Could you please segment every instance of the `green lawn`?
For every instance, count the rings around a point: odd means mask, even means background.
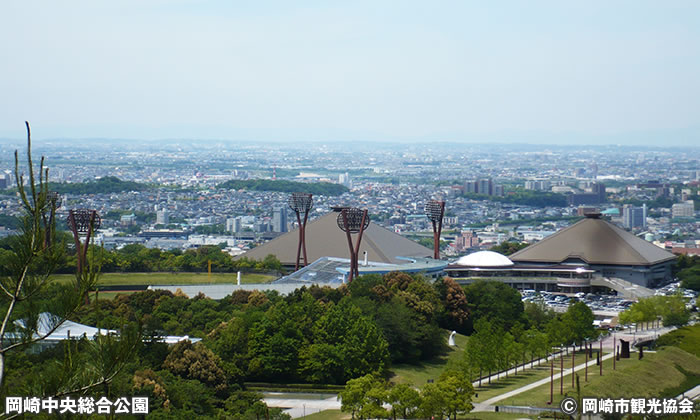
[[[538,416],[529,416],[525,414],[513,413],[507,413],[485,412],[478,412],[465,414],[458,416],[458,420],[505,420],[528,419],[536,419]]]
[[[665,397],[677,395],[679,387],[688,386],[700,380],[700,359],[693,355],[675,347],[670,347],[655,353],[645,353],[644,357],[640,362],[636,352],[632,353],[630,359],[622,359],[616,362],[616,371],[612,369],[613,362],[612,358],[605,361],[603,368],[603,377],[599,376],[597,368],[589,370],[588,383],[584,383],[583,372],[576,372],[580,377],[581,391],[582,397],[624,397],[628,398],[637,397]],[[548,383],[532,390],[514,396],[498,403],[504,405],[547,407],[546,403],[549,399],[550,388]],[[568,382],[565,377],[563,396],[559,394],[559,381],[555,381],[554,388],[554,405],[558,406],[559,401],[567,395],[575,396],[575,391],[571,388],[570,376]]]
[[[463,414],[458,417],[459,420],[508,420],[536,418],[525,414],[493,413],[471,413],[467,414]],[[301,419],[308,420],[350,420],[350,413],[344,413],[339,410],[326,410],[319,413],[311,414],[305,417],[300,417]]]
[[[519,371],[517,375],[510,375],[506,378],[503,374],[500,379],[491,383],[483,382],[481,387],[475,387],[475,392],[479,395],[472,400],[477,402],[481,402],[537,381],[550,376],[550,364],[544,362],[540,365],[535,364],[533,368],[528,367],[523,371]],[[577,351],[575,361],[576,366],[583,364],[586,360],[583,353]],[[564,356],[564,366],[565,370],[571,368],[571,353]],[[599,366],[589,366],[588,370],[589,378],[593,375],[599,374]],[[554,375],[559,374],[561,363],[558,357],[554,362]],[[564,380],[565,390],[571,387],[571,375],[565,375]],[[583,370],[580,370],[581,381],[583,381],[585,374]],[[597,353],[597,349],[593,353],[593,358],[588,360],[595,360]],[[559,389],[559,381],[557,380],[554,385]]]
[[[324,410],[324,411],[317,413],[312,414],[299,418],[309,420],[347,420],[351,418],[350,413],[344,413],[339,410]]]
[[[193,273],[181,272],[179,273],[102,273],[97,286],[127,285],[159,285],[170,284],[179,285],[198,284],[221,283],[237,283],[237,273],[213,273],[209,275],[206,273]],[[271,275],[252,273],[242,273],[241,279],[241,283],[267,283],[277,278]],[[58,274],[51,277],[60,282],[69,282],[74,280],[75,276],[71,274]]]
[[[103,291],[99,293],[98,298],[101,300],[112,300],[116,298],[120,294],[124,295],[128,295],[138,292],[136,291]],[[95,292],[90,292],[90,300],[91,302],[95,300],[96,294]]]
[[[400,364],[394,365],[390,371],[390,375],[389,380],[394,383],[410,383],[421,388],[429,379],[438,379],[440,375],[446,367],[456,362],[461,358],[469,337],[456,333],[455,338],[456,347],[449,347],[447,353],[430,361],[426,361],[416,365],[410,364]]]
[[[694,324],[696,325],[682,327],[660,337],[657,342],[657,346],[661,347],[663,346],[672,345],[680,348],[699,357],[700,357],[700,324]]]
[[[518,419],[537,418],[523,414],[498,413],[492,412],[479,412],[477,413],[470,413],[461,415],[457,418],[460,420],[513,420]],[[311,414],[304,417],[300,417],[301,419],[310,420],[348,420],[351,418],[350,413],[344,413],[339,410],[326,410],[319,413]]]

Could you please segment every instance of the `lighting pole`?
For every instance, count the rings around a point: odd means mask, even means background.
[[[603,366],[602,347],[602,342],[603,340],[601,336],[600,343],[600,347],[598,356],[599,362],[600,372],[600,376],[604,375],[603,374]]]
[[[563,393],[564,375],[564,354],[561,350],[560,353],[560,395],[564,394]],[[563,348],[563,343],[562,346]]]
[[[442,227],[442,222],[444,215],[445,201],[430,200],[425,205],[424,210],[426,215],[432,224],[434,244],[434,259],[440,259],[439,249],[440,243],[440,238]]]
[[[554,361],[554,357],[551,357],[550,362],[550,399],[548,403],[546,404],[551,405],[553,401],[553,377]]]
[[[77,259],[77,269],[81,276],[84,268],[87,266],[87,251],[93,233],[101,227],[101,219],[96,210],[84,209],[73,209],[69,211],[67,223],[73,234],[75,243]],[[85,235],[85,244],[81,245],[80,238],[81,235]]]
[[[366,209],[362,210],[358,208],[344,208],[339,214],[337,218],[337,226],[346,233],[350,254],[350,272],[348,282],[349,284],[355,276],[359,276],[358,255],[363,233],[368,227],[370,222],[370,218]],[[358,233],[357,240],[355,247],[353,247],[351,233]]]
[[[572,366],[571,370],[572,378],[572,388],[576,387],[575,386],[574,379],[575,357],[575,351],[576,353],[575,342],[573,347],[572,354]]]
[[[586,339],[585,346],[586,344],[586,348],[584,352],[585,354],[585,382],[587,382],[588,370],[588,366],[589,350],[589,346],[588,339]]]
[[[305,238],[305,229],[309,213],[313,206],[312,194],[308,193],[292,193],[289,198],[288,203],[289,207],[295,212],[299,228],[299,236],[295,266],[295,271],[299,270],[301,253],[303,249],[304,266],[308,265]],[[303,212],[303,220],[301,215]]]

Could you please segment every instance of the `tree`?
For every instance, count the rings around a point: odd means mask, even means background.
[[[491,371],[498,368],[499,348],[499,342],[503,331],[484,318],[477,321],[474,332],[469,340],[463,357],[463,361],[466,367],[463,371],[470,380],[478,372],[480,379],[484,372],[489,372],[489,384]]]
[[[544,302],[524,302],[524,310],[525,316],[532,326],[538,329],[543,329],[550,320],[555,317],[555,313],[553,309],[549,308]]]
[[[446,407],[450,418],[457,420],[457,413],[467,413],[473,409],[471,402],[471,398],[475,394],[470,379],[458,371],[453,370],[449,370],[444,372],[438,380],[438,384],[447,396]]]
[[[441,327],[452,330],[456,330],[460,332],[464,332],[464,328],[469,316],[469,311],[467,299],[463,289],[452,279],[443,277],[438,279],[434,285],[444,305],[444,309],[439,316],[439,322]]]
[[[489,250],[492,251],[497,252],[507,256],[513,254],[518,251],[525,248],[529,245],[528,243],[514,242],[505,241],[500,244],[493,247]]]
[[[577,343],[581,343],[586,339],[596,338],[596,331],[593,322],[595,318],[591,309],[584,302],[576,302],[568,306],[567,310],[562,317],[563,328],[566,333],[565,344]]]
[[[6,259],[0,267],[0,306],[4,314],[0,331],[0,386],[6,389],[13,384],[4,385],[6,358],[13,352],[17,352],[45,339],[54,332],[70,317],[74,316],[86,300],[89,292],[96,284],[99,272],[99,264],[90,264],[77,273],[75,281],[68,285],[50,284],[50,277],[64,256],[65,244],[57,240],[55,221],[56,202],[49,193],[48,172],[42,157],[36,174],[31,152],[31,130],[27,121],[27,180],[21,172],[17,150],[15,154],[15,177],[23,215],[19,234],[9,239],[9,246],[4,255]],[[84,343],[64,343],[65,357],[51,369],[44,370],[37,378],[29,378],[38,395],[58,397],[73,393],[84,393],[96,387],[107,387],[130,360],[141,340],[140,330],[132,326],[123,326],[120,337],[102,336]]]
[[[471,330],[477,321],[482,318],[488,319],[492,322],[500,324],[507,332],[515,322],[524,322],[524,309],[520,294],[517,290],[501,282],[479,280],[465,287],[464,289],[470,312],[470,318],[467,324],[467,329]]]
[[[347,381],[346,385],[343,390],[337,395],[341,402],[341,411],[346,412],[350,412],[353,419],[357,418],[364,419],[368,415],[373,416],[376,406],[381,407],[381,404],[377,404],[377,398],[380,397],[381,389],[384,388],[382,381],[372,374],[366,374],[366,375]]]
[[[226,389],[227,385],[227,378],[223,370],[219,367],[221,364],[221,359],[210,350],[200,343],[193,344],[188,340],[183,340],[174,345],[164,362],[163,367],[180,376],[187,379],[196,379],[203,383],[213,386],[218,391],[222,391]]]
[[[696,291],[700,291],[700,267],[699,258],[695,258],[691,259],[687,258],[683,261],[690,261],[681,265],[679,262],[678,266],[684,267],[678,274],[678,277],[681,281],[681,287],[694,290]]]
[[[424,386],[421,391],[421,414],[425,417],[431,417],[457,419],[458,413],[470,412],[473,407],[471,403],[471,398],[473,394],[473,388],[468,378],[464,375],[457,371],[446,371],[441,376],[436,383],[429,383]]]
[[[392,416],[394,420],[397,418],[397,413],[404,419],[411,418],[418,410],[421,404],[421,397],[419,392],[413,388],[411,384],[401,383],[403,384],[398,384],[391,388],[388,395],[387,402],[391,404],[392,408]]]
[[[508,375],[508,370],[514,362],[512,361],[517,361],[519,354],[519,349],[512,335],[508,331],[506,333],[500,336],[500,342],[497,349],[498,359],[498,366],[499,370],[506,370],[506,378]]]

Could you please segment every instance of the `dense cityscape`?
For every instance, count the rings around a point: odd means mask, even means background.
[[[445,227],[446,255],[458,256],[473,248],[488,248],[510,239],[527,242],[540,240],[591,210],[602,211],[616,223],[658,245],[695,255],[700,235],[695,221],[700,173],[700,158],[697,148],[665,149],[620,147],[490,146],[420,145],[359,147],[349,154],[343,146],[323,144],[259,146],[227,144],[186,146],[174,141],[160,150],[155,144],[142,147],[98,143],[79,151],[45,144],[36,150],[46,155],[50,182],[88,184],[84,194],[66,193],[58,216],[64,220],[70,207],[96,208],[105,220],[99,238],[109,249],[135,243],[163,249],[188,248],[225,242],[233,255],[294,228],[296,222],[286,204],[288,193],[220,188],[225,181],[262,179],[333,183],[346,187],[341,194],[316,195],[311,220],[336,206],[367,207],[374,222],[415,239],[428,232],[429,224],[421,209],[427,200],[438,198],[447,201]],[[11,192],[14,184],[11,168],[11,143],[2,145],[4,176],[0,181],[5,190],[0,206],[3,215],[14,216],[21,210]],[[103,193],[97,180],[107,177],[139,183],[134,191],[120,184]],[[4,234],[13,227],[5,218]],[[465,244],[464,235],[478,237]]]

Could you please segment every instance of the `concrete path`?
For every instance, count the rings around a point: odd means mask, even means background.
[[[272,396],[264,398],[263,401],[270,407],[285,408],[284,412],[294,418],[298,418],[307,415],[320,412],[326,410],[341,408],[341,403],[335,396],[324,399],[310,399],[284,398],[284,393],[280,393],[279,398]]]
[[[697,386],[683,393],[676,397],[676,399],[681,400],[685,398],[690,398],[688,399],[695,400],[700,399],[700,385]]]
[[[547,377],[511,391],[499,395],[480,403],[475,403],[473,412],[482,411],[494,411],[494,404],[500,401],[541,386],[549,383],[551,379]],[[571,368],[565,368],[563,372],[557,373],[553,376],[555,381],[563,376],[573,373]],[[582,370],[586,367],[586,363],[578,365],[573,369],[574,372]],[[603,361],[612,358],[614,354],[610,353],[602,357]],[[595,359],[587,363],[589,367],[597,365]]]
[[[614,336],[612,334],[606,337],[603,341],[603,349],[610,351],[613,349],[613,337],[618,346],[620,338],[632,342],[660,336],[676,329],[675,327],[663,327],[660,328],[634,332],[628,330],[616,332]],[[474,403],[474,408],[473,412],[480,411],[494,411],[494,404],[497,402],[548,383],[551,378],[544,378],[544,379],[534,382],[512,391],[501,394],[483,402],[479,403]],[[686,392],[686,395],[690,395],[693,391],[696,398],[700,397],[700,386]],[[587,363],[583,363],[574,367],[574,372],[584,369]],[[608,360],[615,355],[611,352],[603,357],[603,360]],[[572,373],[572,368],[564,369],[564,376],[568,375]],[[594,359],[588,362],[588,366],[595,366],[596,360]],[[561,372],[554,375],[555,380],[561,378],[562,374]],[[594,345],[594,350],[599,347]],[[477,382],[474,386],[479,385]]]

